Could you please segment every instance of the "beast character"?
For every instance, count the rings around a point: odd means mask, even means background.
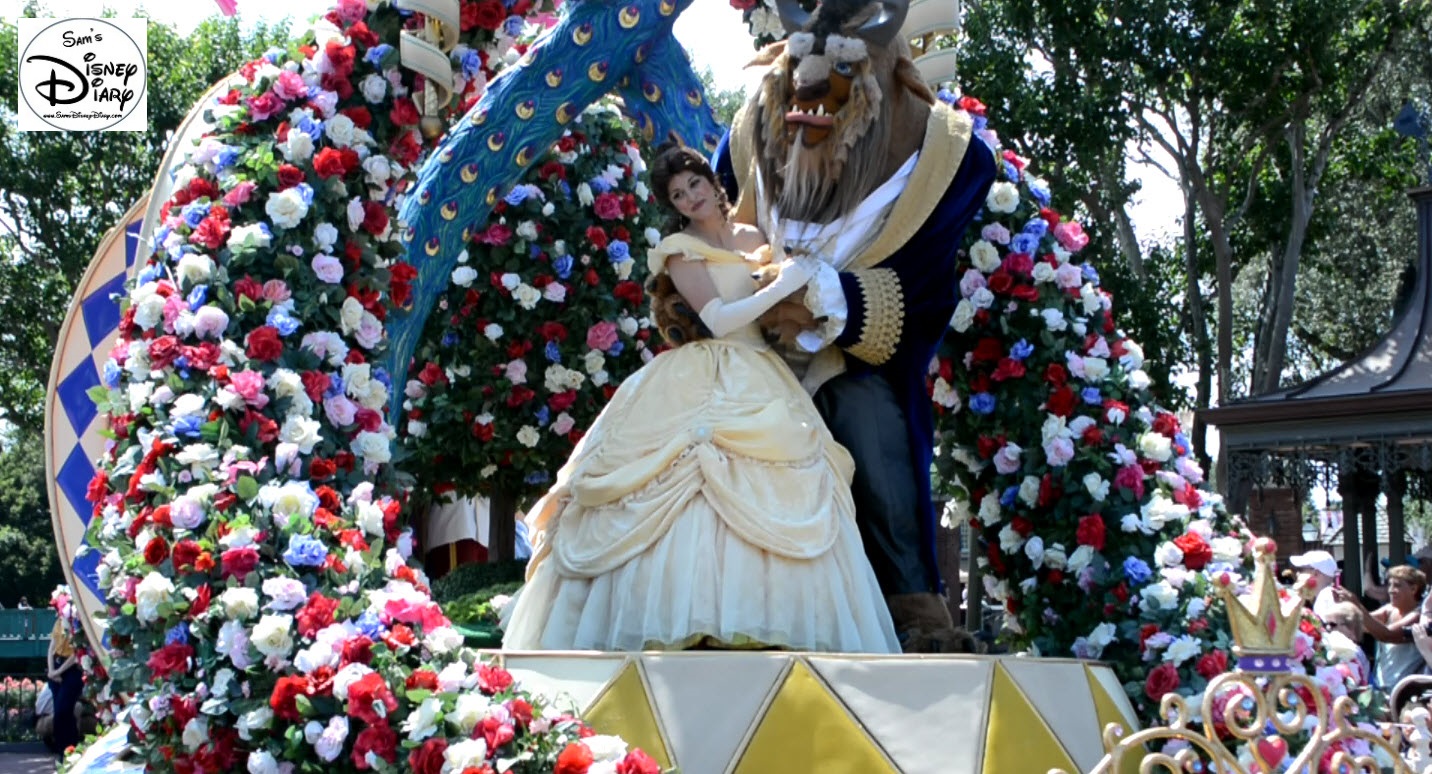
[[[774,314],[789,338],[791,320],[800,316],[803,328],[792,346],[777,346],[805,385],[836,439],[849,449],[857,463],[853,488],[862,539],[907,653],[958,650],[968,639],[955,630],[942,597],[935,550],[936,522],[930,483],[933,419],[925,384],[927,369],[958,302],[957,255],[964,231],[985,200],[996,171],[992,150],[973,139],[970,118],[939,103],[923,82],[898,31],[908,10],[908,0],[826,0],[810,15],[794,0],[778,0],[777,7],[790,37],[763,49],[752,64],[769,66],[758,91],[744,105],[717,151],[717,165],[740,220],[760,226],[775,247],[814,258],[821,268],[808,287]]]

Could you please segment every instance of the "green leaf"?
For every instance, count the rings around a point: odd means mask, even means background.
[[[252,500],[258,495],[259,489],[259,484],[255,479],[248,475],[244,475],[239,477],[235,487],[236,494],[243,500],[247,502]]]

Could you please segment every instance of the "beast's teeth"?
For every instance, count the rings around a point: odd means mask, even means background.
[[[820,103],[817,107],[815,114],[817,116],[822,116],[827,115],[823,103]]]

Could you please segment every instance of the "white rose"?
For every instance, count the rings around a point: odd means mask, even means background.
[[[366,461],[380,464],[389,462],[391,458],[391,445],[389,439],[384,434],[373,432],[365,431],[359,433],[352,444],[353,452]]]
[[[1210,544],[1215,561],[1227,563],[1236,563],[1242,558],[1244,549],[1243,541],[1235,537],[1219,537],[1213,539]]]
[[[181,258],[177,267],[177,273],[181,279],[192,284],[203,284],[209,281],[215,269],[214,261],[209,256],[192,253],[188,253]]]
[[[1033,536],[1028,539],[1023,546],[1024,552],[1031,562],[1034,568],[1037,569],[1043,566],[1045,553],[1043,541],[1039,536]]]
[[[532,310],[542,298],[542,293],[526,283],[522,283],[515,288],[512,293],[514,299],[521,308],[525,310]]]
[[[993,526],[1001,521],[1002,509],[998,497],[993,494],[986,494],[981,501],[978,512],[978,518],[985,526]]]
[[[1161,581],[1147,586],[1140,592],[1142,597],[1142,604],[1147,611],[1172,610],[1178,606],[1178,592],[1172,585],[1165,581]]]
[[[360,84],[360,90],[365,100],[370,103],[377,103],[383,100],[386,94],[388,85],[386,79],[376,73],[372,73],[365,77]]]
[[[1087,568],[1094,558],[1095,551],[1091,546],[1085,545],[1081,545],[1068,557],[1067,566],[1070,571],[1077,574]]]
[[[272,222],[278,227],[288,229],[296,227],[308,211],[308,207],[297,188],[290,188],[283,191],[270,194],[266,202],[265,211]]]
[[[280,770],[277,762],[273,755],[267,751],[254,751],[249,754],[247,761],[247,771],[251,774],[279,774]]]
[[[1140,450],[1145,457],[1160,462],[1167,462],[1172,455],[1172,441],[1162,434],[1155,432],[1143,433],[1139,440]]]
[[[467,739],[447,747],[444,753],[444,759],[453,771],[461,771],[466,768],[482,766],[486,760],[487,752],[487,746],[484,739]]]
[[[302,582],[295,578],[281,577],[275,577],[264,580],[261,586],[265,596],[269,597],[270,601],[265,607],[271,610],[285,611],[292,610],[304,604],[307,598],[307,591]]]
[[[1052,282],[1055,277],[1055,268],[1045,261],[1038,261],[1034,266],[1032,276],[1036,283],[1045,283]]]
[[[170,601],[175,587],[170,581],[158,572],[152,571],[138,584],[135,591],[136,603],[136,616],[140,621],[148,623],[160,619],[159,606]]]
[[[436,655],[440,655],[455,651],[463,645],[464,637],[451,626],[443,626],[425,634],[424,643],[430,652]]]
[[[1104,622],[1097,625],[1086,638],[1089,644],[1101,651],[1116,640],[1117,636],[1117,630],[1115,624],[1108,622]]]
[[[956,309],[951,322],[951,327],[958,332],[964,333],[972,325],[976,310],[975,306],[967,299],[962,299],[957,305]]]
[[[1097,473],[1092,472],[1085,475],[1082,480],[1083,485],[1094,500],[1101,502],[1107,499],[1110,489],[1110,483],[1106,481]]]
[[[293,647],[291,632],[293,625],[293,616],[286,615],[264,615],[254,627],[251,639],[252,644],[264,655],[273,658],[281,658],[287,655]]]
[[[1018,498],[1027,505],[1033,506],[1037,503],[1040,487],[1040,478],[1033,476],[1026,476],[1021,482],[1018,491]]]
[[[330,719],[328,724],[314,743],[315,751],[322,760],[329,762],[336,760],[343,753],[344,743],[350,731],[349,719],[342,716],[335,716]]]
[[[296,444],[302,454],[310,454],[317,443],[321,440],[321,424],[317,421],[290,413],[280,430],[280,441]]]
[[[374,155],[363,160],[362,165],[365,172],[365,180],[371,185],[382,185],[393,176],[394,166],[386,156]]]
[[[540,435],[537,429],[529,425],[524,425],[518,432],[516,436],[517,440],[525,446],[531,448],[536,446],[540,439]]]
[[[521,284],[521,279],[519,275],[515,273],[508,272],[500,275],[500,283],[502,287],[509,291],[513,291]]]
[[[1183,560],[1183,551],[1171,542],[1164,542],[1156,548],[1154,557],[1156,562],[1161,565],[1168,567],[1175,567],[1180,565]]]
[[[301,131],[290,131],[286,142],[278,146],[285,159],[291,162],[299,162],[304,161],[311,157],[314,147],[312,139],[309,135]]]
[[[157,295],[149,295],[136,302],[135,322],[143,329],[150,330],[156,327],[163,320],[163,311],[165,304],[165,298]],[[144,361],[147,365],[147,356]]]
[[[490,323],[484,328],[483,333],[489,339],[494,342],[498,341],[504,333],[504,330],[500,324],[494,323]]]
[[[1173,640],[1167,648],[1164,655],[1164,660],[1177,665],[1200,654],[1202,650],[1200,640],[1190,635],[1183,635]]]
[[[1108,373],[1108,368],[1107,359],[1090,357],[1083,360],[1086,381],[1093,383],[1101,382]]]
[[[343,332],[350,334],[359,327],[365,310],[357,298],[351,296],[345,299],[340,309],[340,324]]]
[[[1062,331],[1068,329],[1068,324],[1061,309],[1047,308],[1038,312],[1043,319],[1047,329],[1053,331]]]
[[[1044,553],[1044,565],[1055,570],[1061,570],[1065,568],[1067,564],[1067,556],[1064,547],[1060,544],[1056,543],[1046,549]]]
[[[402,728],[411,740],[421,740],[433,735],[437,730],[442,714],[442,702],[440,698],[434,697],[428,697],[415,710],[411,712],[402,724]]]
[[[516,236],[528,241],[535,241],[538,236],[537,226],[533,221],[525,220],[519,224],[515,230]]]
[[[991,186],[987,195],[986,204],[987,208],[996,213],[1013,213],[1018,207],[1020,200],[1018,189],[1014,184],[1007,181],[998,181]]]
[[[1024,542],[1024,538],[1019,533],[1015,531],[1011,525],[1007,524],[1000,530],[999,537],[1001,550],[1008,554],[1012,554],[1021,548]]]
[[[273,711],[267,707],[260,707],[245,713],[239,717],[236,726],[241,738],[247,741],[252,739],[252,731],[269,728],[273,718]]]
[[[594,195],[592,189],[588,183],[582,181],[577,188],[577,194],[579,202],[582,206],[591,206],[594,202]]]
[[[181,737],[182,742],[188,750],[193,751],[209,741],[208,720],[202,717],[194,717],[185,724]]]
[[[219,601],[226,617],[231,620],[246,619],[250,618],[257,614],[259,607],[257,590],[239,587],[226,590],[219,597]]]
[[[353,143],[355,125],[351,119],[340,113],[330,118],[324,122],[323,129],[324,133],[333,144],[339,147],[347,147]]]
[[[581,740],[592,754],[595,761],[600,762],[611,762],[620,761],[627,753],[627,744],[620,737],[608,735],[595,735]]]

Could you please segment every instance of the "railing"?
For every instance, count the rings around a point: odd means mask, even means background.
[[[10,609],[0,610],[0,659],[23,659],[44,658],[47,654],[50,634],[56,620],[56,612],[48,608],[41,609]]]

